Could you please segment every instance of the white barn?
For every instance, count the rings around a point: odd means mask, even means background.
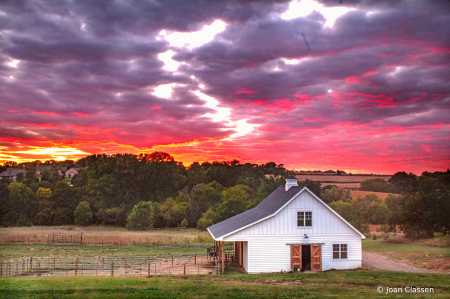
[[[222,253],[223,251],[223,242],[234,241],[236,254],[239,262],[247,273],[265,273],[295,270],[306,270],[319,271],[333,269],[349,269],[361,267],[362,257],[362,250],[361,241],[366,237],[307,188],[298,185],[297,180],[293,175],[286,179],[286,185],[279,187],[254,208],[208,227],[209,232],[215,241],[222,242]]]

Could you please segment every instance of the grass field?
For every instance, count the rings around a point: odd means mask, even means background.
[[[158,276],[125,278],[87,277],[53,278],[16,278],[0,279],[0,298],[7,298],[163,298],[313,298],[322,298],[326,297],[339,298],[412,298],[446,298],[450,296],[449,276],[441,274],[422,274],[380,271],[356,270],[354,271],[331,271],[318,273],[298,274],[259,274],[255,275],[239,274],[229,274],[217,276]],[[418,288],[433,288],[435,293],[423,294],[407,294],[405,288],[411,286]],[[394,288],[401,288],[403,293],[399,295],[395,293],[385,294],[387,287]],[[381,295],[377,290],[378,286],[383,288]]]
[[[0,260],[5,261],[15,260],[27,257],[97,257],[112,257],[135,256],[173,255],[201,253],[206,253],[206,244],[205,248],[197,247],[177,246],[177,248],[170,246],[159,246],[157,250],[155,245],[128,245],[124,246],[112,245],[69,245],[39,244],[34,244],[30,245],[24,244],[0,244]]]
[[[158,241],[163,242],[194,243],[212,243],[213,241],[211,237],[207,231],[201,231],[194,229],[155,229],[148,231],[129,231],[124,228],[119,227],[101,226],[88,226],[84,228],[75,226],[34,226],[30,227],[20,227],[0,228],[0,243],[10,243],[17,242],[46,243],[48,234],[74,234],[78,235],[83,234],[83,244],[113,244],[118,245],[122,244],[132,245],[142,245]]]
[[[427,246],[418,241],[402,244],[383,243],[381,238],[376,240],[368,238],[362,241],[363,250],[374,252],[385,256],[394,260],[402,262],[409,265],[434,271],[450,272],[450,248]]]

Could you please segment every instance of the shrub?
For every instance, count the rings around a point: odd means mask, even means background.
[[[135,205],[130,213],[127,218],[127,222],[126,227],[129,230],[147,230],[153,227],[155,219],[157,213],[155,204],[151,202],[141,202]]]
[[[185,217],[181,223],[181,225],[183,228],[187,228],[189,225],[189,224],[186,218]]]
[[[91,211],[89,203],[86,201],[81,201],[77,207],[74,212],[74,218],[75,224],[80,226],[84,226],[84,227],[90,224],[92,219],[93,215],[92,211]]]
[[[377,235],[374,233],[373,232],[372,239],[372,240],[376,240],[377,239]]]
[[[126,214],[125,205],[121,205],[120,207],[116,207],[108,209],[103,208],[98,211],[97,215],[100,222],[105,224],[108,225],[117,225],[122,226],[122,227],[126,225],[127,218]]]

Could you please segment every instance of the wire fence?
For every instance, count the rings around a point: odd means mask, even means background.
[[[80,234],[48,234],[47,241],[48,244],[80,244],[80,246],[83,242],[83,237],[82,233]]]
[[[96,245],[107,246],[111,245],[120,246],[138,245],[143,246],[154,247],[154,249],[175,249],[175,250],[183,248],[200,248],[204,249],[213,245],[210,243],[203,243],[187,241],[181,242],[166,242],[151,240],[143,238],[139,239],[128,237],[115,238],[107,237],[88,236],[81,234],[48,234],[46,235],[22,236],[12,236],[4,237],[0,236],[0,243],[7,244],[25,244],[29,245],[42,244],[69,245]]]
[[[0,261],[0,277],[35,276],[121,276],[158,275],[183,275],[206,274],[219,274],[221,269],[220,260],[216,257],[209,254],[196,254],[192,255],[174,255],[111,257],[83,257],[79,258],[37,257],[31,257],[14,261]]]

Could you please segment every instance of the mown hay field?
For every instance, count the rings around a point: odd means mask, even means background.
[[[347,189],[355,189],[360,187],[360,184],[363,180],[375,178],[381,178],[387,181],[392,176],[388,175],[336,175],[330,174],[332,175],[322,174],[323,175],[317,174],[304,174],[300,175],[295,175],[299,181],[305,181],[306,179],[310,180],[319,181],[322,183],[322,186],[333,184]]]

